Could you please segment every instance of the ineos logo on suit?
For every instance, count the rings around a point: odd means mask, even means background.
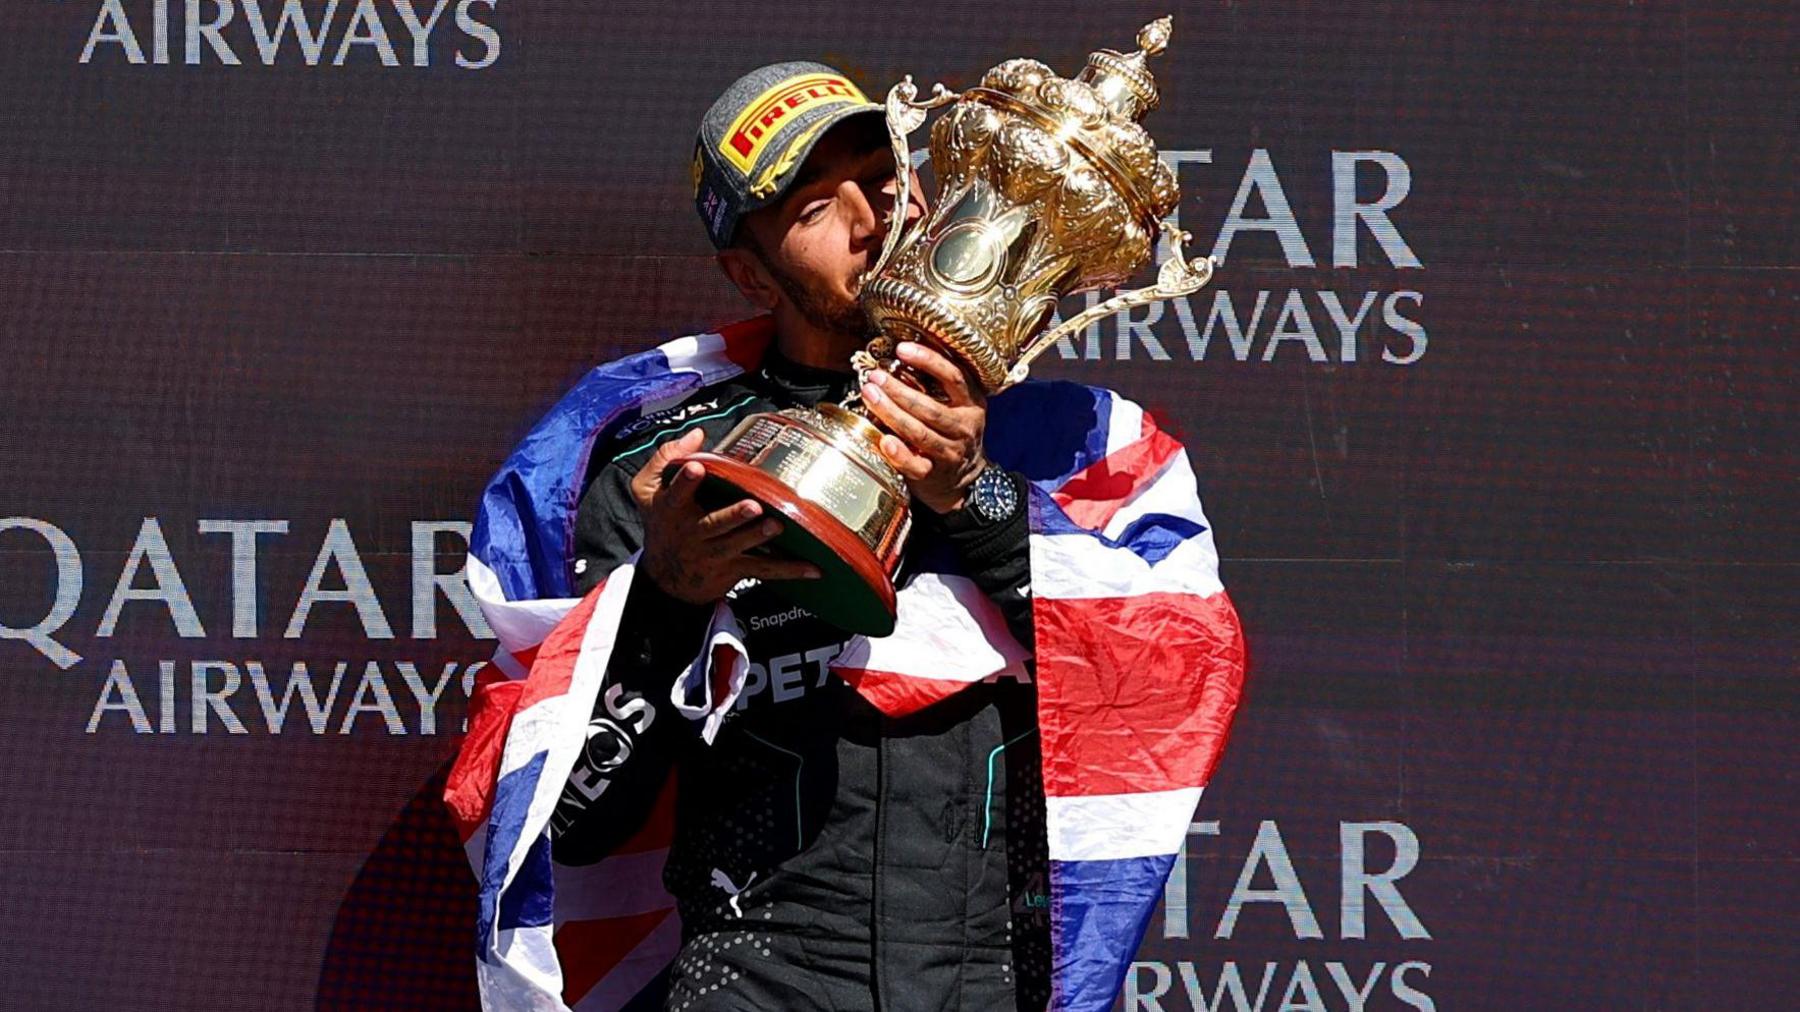
[[[643,734],[654,722],[655,710],[641,694],[627,691],[622,685],[612,684],[605,689],[602,702],[609,717],[596,716],[588,725],[586,743],[569,780],[572,795],[565,791],[565,797],[579,809],[602,796],[611,785],[611,774],[625,764],[636,747],[636,736]]]

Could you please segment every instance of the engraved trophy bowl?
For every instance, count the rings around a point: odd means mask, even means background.
[[[1162,221],[1179,202],[1178,182],[1138,120],[1158,105],[1158,88],[1146,65],[1168,42],[1172,19],[1164,17],[1140,30],[1135,53],[1096,50],[1076,78],[1063,78],[1035,59],[1011,59],[988,70],[978,86],[957,95],[940,85],[921,101],[909,76],[893,87],[885,98],[890,140],[901,173],[889,232],[858,298],[878,335],[850,360],[860,379],[877,368],[937,397],[935,385],[895,359],[895,346],[906,339],[933,347],[960,365],[990,395],[1025,379],[1030,361],[1061,337],[1119,310],[1192,293],[1211,280],[1212,258],[1187,259],[1182,247],[1188,236]],[[854,393],[843,404],[756,414],[744,420],[710,450],[692,455],[707,468],[701,501],[716,507],[750,495],[787,521],[770,550],[811,561],[822,570],[822,579],[772,582],[771,588],[845,631],[880,636],[892,631],[895,620],[894,576],[911,522],[907,485],[878,449],[883,430]],[[929,146],[940,184],[931,211],[902,230],[910,195],[908,135],[940,106],[950,106],[933,124]],[[1171,243],[1155,284],[1115,295],[1053,327],[1049,325],[1062,296],[1122,283],[1151,258],[1159,234]]]

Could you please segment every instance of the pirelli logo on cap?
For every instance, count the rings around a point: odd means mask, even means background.
[[[815,73],[790,78],[759,94],[732,122],[720,145],[721,155],[747,176],[768,143],[805,109],[849,102],[865,105],[869,101],[856,86],[843,77],[833,74]]]

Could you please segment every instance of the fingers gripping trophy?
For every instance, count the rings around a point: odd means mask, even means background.
[[[894,214],[909,206],[908,135],[923,123],[929,110],[948,106],[930,129],[930,153],[940,184],[933,210],[907,229],[891,228],[859,298],[878,335],[850,361],[861,379],[877,369],[936,396],[935,383],[894,358],[900,341],[922,342],[959,362],[990,395],[1025,379],[1029,362],[1059,339],[1117,311],[1191,293],[1211,280],[1214,260],[1185,257],[1187,235],[1162,221],[1179,202],[1177,180],[1138,121],[1158,105],[1158,90],[1146,63],[1167,46],[1172,20],[1166,16],[1139,31],[1136,52],[1093,51],[1079,75],[1065,80],[1039,61],[1013,58],[988,70],[978,86],[957,94],[940,85],[923,101],[908,76],[886,96],[888,128],[900,179]],[[814,614],[850,632],[885,636],[895,625],[894,576],[912,520],[905,480],[879,450],[882,429],[854,394],[843,403],[752,415],[708,451],[689,456],[707,467],[703,497],[721,502],[752,496],[788,520],[772,548],[817,564],[823,578],[771,584]],[[1057,301],[1069,294],[1121,284],[1150,259],[1159,234],[1171,243],[1155,285],[1115,295],[1052,328]]]

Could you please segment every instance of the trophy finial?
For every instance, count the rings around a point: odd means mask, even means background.
[[[1171,34],[1172,24],[1172,16],[1166,15],[1142,27],[1134,40],[1141,51],[1147,56],[1158,56],[1165,50]]]
[[[1129,54],[1102,49],[1089,54],[1087,65],[1077,79],[1092,85],[1104,103],[1122,119],[1138,120],[1158,105],[1159,95],[1154,78],[1147,69],[1147,57],[1159,55],[1165,50],[1171,33],[1172,17],[1164,16],[1144,26],[1136,36],[1137,50]]]

